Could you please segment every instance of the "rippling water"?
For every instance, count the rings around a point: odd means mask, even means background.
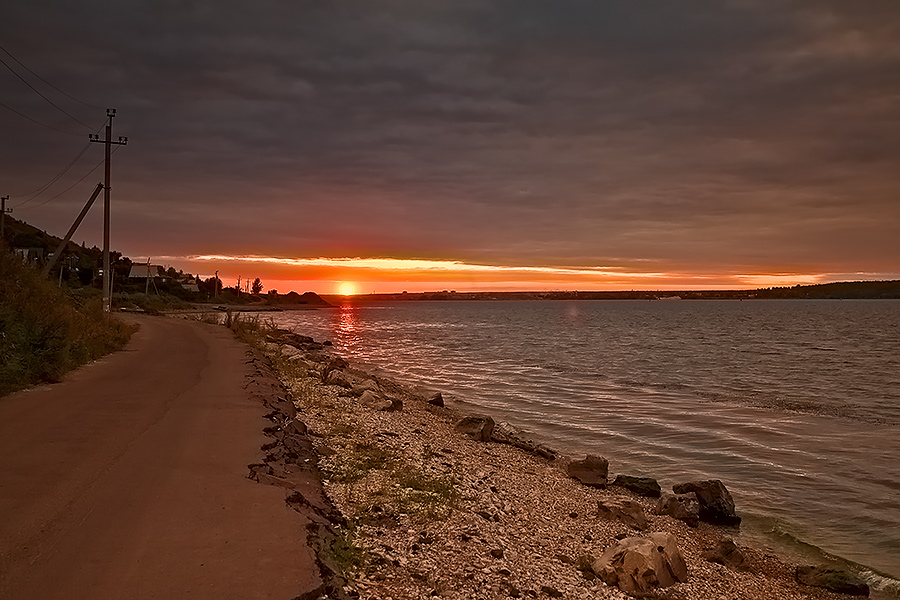
[[[769,545],[777,538],[797,552],[821,550],[900,580],[900,301],[519,301],[499,302],[410,302],[279,313],[275,322],[320,339],[330,339],[343,355],[431,389],[528,430],[565,454],[598,453],[610,459],[611,472],[655,476],[664,486],[694,477],[721,479],[727,484],[745,521],[741,535]]]

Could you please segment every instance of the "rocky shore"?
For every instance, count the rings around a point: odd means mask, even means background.
[[[412,599],[437,597],[454,599],[551,598],[784,599],[832,599],[852,597],[845,593],[868,595],[868,588],[849,574],[816,567],[789,565],[775,556],[735,545],[728,536],[741,520],[722,481],[683,482],[669,493],[644,474],[608,475],[616,469],[602,457],[568,457],[529,439],[526,433],[482,415],[462,415],[445,406],[440,393],[417,390],[358,369],[334,354],[330,345],[288,332],[270,330],[261,346],[289,393],[273,406],[263,460],[249,466],[251,479],[286,488],[286,502],[315,516],[310,529],[326,583],[312,598]],[[326,496],[301,484],[311,472],[320,475]]]

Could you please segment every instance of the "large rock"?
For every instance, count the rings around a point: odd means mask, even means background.
[[[702,557],[708,561],[743,570],[747,568],[746,560],[744,555],[733,540],[727,538],[722,540],[714,547],[703,552]]]
[[[326,378],[326,384],[339,386],[345,388],[351,388],[352,384],[345,373],[341,370],[330,370]]]
[[[430,397],[427,401],[428,404],[433,406],[440,407],[444,407],[444,401],[441,393],[437,392]]]
[[[491,440],[494,428],[494,422],[492,418],[487,416],[467,416],[460,420],[455,427],[456,431],[466,434],[478,441],[486,442]]]
[[[598,501],[598,517],[611,521],[619,522],[642,531],[648,529],[648,522],[642,507],[638,502],[629,499],[609,498],[605,498]]]
[[[353,386],[352,391],[354,395],[361,396],[367,391],[370,391],[374,393],[380,392],[380,387],[376,381],[370,379],[363,382]]]
[[[493,440],[499,443],[508,444],[530,453],[549,460],[556,460],[556,452],[548,447],[530,438],[527,433],[521,430],[507,422],[501,422],[496,424],[493,433]]]
[[[869,586],[859,578],[846,571],[826,567],[800,566],[796,570],[796,579],[803,584],[822,588],[839,593],[865,596],[869,595]]]
[[[372,405],[380,403],[382,397],[376,393],[368,389],[364,391],[360,397],[360,402],[364,405]]]
[[[567,472],[569,476],[574,478],[586,485],[596,487],[605,487],[607,483],[608,471],[608,460],[602,457],[591,455],[587,455],[585,459],[571,462],[567,467]]]
[[[695,492],[700,503],[700,519],[709,523],[735,526],[740,524],[741,518],[735,514],[735,505],[731,495],[720,480],[706,480],[682,483],[673,486],[673,491],[677,494]]]
[[[661,489],[657,480],[647,477],[636,477],[624,475],[618,475],[612,485],[623,487],[639,495],[647,497],[658,498],[661,496]]]
[[[691,527],[698,527],[700,519],[700,503],[696,493],[690,492],[691,493],[673,495],[668,493],[662,494],[656,505],[654,512],[659,515],[667,515],[683,521]]]
[[[623,539],[615,546],[607,550],[591,567],[599,578],[609,585],[614,586],[629,594],[649,594],[654,588],[670,586],[678,582],[687,581],[688,573],[686,564],[673,535],[663,532],[650,533],[649,538],[631,537]]]

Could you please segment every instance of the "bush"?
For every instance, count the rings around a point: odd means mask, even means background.
[[[25,264],[4,245],[0,245],[0,395],[37,383],[58,381],[65,372],[124,346],[135,328],[103,314],[99,291],[89,289],[80,295],[45,280],[35,268]]]

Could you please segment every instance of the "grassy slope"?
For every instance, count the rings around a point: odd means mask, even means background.
[[[99,292],[77,295],[42,278],[38,271],[22,263],[21,259],[10,253],[7,247],[0,245],[0,395],[37,383],[57,381],[65,372],[124,346],[135,329],[120,320],[103,317]]]

